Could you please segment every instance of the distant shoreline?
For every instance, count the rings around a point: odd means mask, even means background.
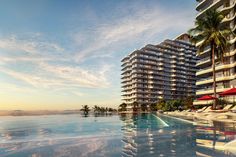
[[[37,110],[33,111],[19,110],[0,110],[0,116],[32,116],[49,115],[55,115],[72,114],[79,114],[82,112],[79,110]]]

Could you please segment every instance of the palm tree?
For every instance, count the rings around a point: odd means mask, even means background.
[[[114,109],[112,108],[108,108],[109,113],[110,112],[114,112]]]
[[[133,112],[137,112],[138,110],[138,102],[134,101],[136,102],[133,102]]]
[[[81,112],[82,110],[84,114],[86,116],[87,116],[90,110],[88,106],[89,105],[86,105],[82,106]]]
[[[127,104],[125,103],[123,103],[119,105],[119,111],[126,111]]]
[[[187,109],[191,109],[193,107],[193,103],[194,97],[192,96],[188,96],[182,100],[183,109],[186,110]]]
[[[93,108],[94,112],[94,113],[98,113],[99,111],[99,107],[96,105],[95,104]]]
[[[157,111],[157,104],[153,103],[151,104],[150,105],[150,110],[153,111]]]
[[[165,106],[166,103],[164,99],[160,99],[160,101],[159,99],[156,105],[157,109],[158,110],[163,110]]]
[[[107,114],[109,110],[106,106],[105,109],[106,114]]]
[[[147,104],[141,104],[141,110],[143,111],[147,111],[148,107],[147,109]]]
[[[106,111],[105,107],[101,107],[100,110],[103,115]]]
[[[210,10],[206,12],[205,17],[201,19],[197,19],[195,23],[196,27],[192,29],[189,30],[190,38],[192,42],[193,43],[198,46],[198,53],[202,52],[205,49],[209,46],[210,46],[211,52],[210,57],[212,61],[213,77],[213,83],[214,97],[216,97],[216,85],[215,64],[215,57],[223,62],[223,58],[227,50],[227,41],[226,36],[230,34],[230,29],[225,27],[226,26],[222,25],[222,19],[223,21],[224,17],[222,14],[215,10]],[[213,105],[213,109],[215,109],[216,105],[216,101],[214,101]]]

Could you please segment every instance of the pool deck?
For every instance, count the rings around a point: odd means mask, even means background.
[[[166,112],[163,114],[168,115],[174,117],[178,117],[184,119],[192,119],[192,120],[196,119],[212,121],[215,121],[229,123],[236,123],[236,113],[229,112],[221,113],[205,112],[199,112],[201,113],[193,112],[180,112],[174,111],[176,112]]]

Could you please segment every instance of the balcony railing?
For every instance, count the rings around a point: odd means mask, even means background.
[[[221,63],[216,65],[215,67],[217,71],[225,68],[231,68],[235,66],[236,64],[236,62],[232,62],[234,63]],[[207,67],[205,68],[199,69],[196,74],[199,75],[198,73],[209,73],[207,72],[202,72],[206,70],[212,70],[212,67]],[[210,72],[212,71],[208,71]]]
[[[210,60],[210,57],[206,57],[197,61],[197,64],[199,64],[208,60]]]
[[[197,90],[195,91],[197,92],[201,92],[206,91],[213,90],[213,87],[208,87],[210,88],[205,88]],[[221,90],[227,88],[231,88],[227,86],[217,86],[216,90]]]
[[[220,12],[224,12],[231,9],[235,6],[236,2],[234,0],[232,3],[227,6],[223,7],[220,11]]]
[[[222,21],[222,23],[232,21],[234,18],[235,20],[236,13],[235,11],[234,15],[229,16],[231,15],[225,17]]]
[[[212,5],[211,3],[208,7],[201,11],[197,14],[197,18],[198,18],[202,15],[209,9],[216,5],[217,3],[221,1],[222,0],[213,0]]]

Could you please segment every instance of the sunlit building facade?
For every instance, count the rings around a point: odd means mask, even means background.
[[[228,38],[230,44],[229,49],[223,61],[216,63],[216,88],[217,93],[219,93],[226,90],[236,86],[236,54],[235,56],[236,50],[236,37],[232,34],[228,36]],[[215,9],[222,13],[225,17],[223,20],[222,24],[227,26],[229,28],[235,33],[236,33],[236,6],[235,7],[236,1],[234,0],[197,0],[198,2],[196,9],[198,12],[196,19],[204,18],[206,11],[211,9]],[[196,93],[197,97],[204,95],[213,95],[213,86],[212,69],[210,57],[210,47],[206,47],[205,50],[198,55],[199,61],[198,59],[197,66],[199,69],[196,74],[197,78],[201,78],[196,82],[198,89]],[[193,104],[203,104],[208,102],[201,101],[197,101]],[[200,42],[196,44],[198,46]],[[227,100],[232,100],[231,98]]]
[[[148,105],[156,103],[159,99],[170,100],[187,97],[188,96],[194,96],[196,91],[196,85],[195,87],[196,79],[195,74],[197,70],[196,67],[196,48],[190,44],[189,40],[188,35],[184,34],[173,40],[167,40],[157,45],[153,45],[149,44],[142,48],[133,52],[126,57],[122,61],[122,97],[124,103],[128,104],[128,109],[132,109],[133,102],[137,102],[139,105],[144,104]]]

